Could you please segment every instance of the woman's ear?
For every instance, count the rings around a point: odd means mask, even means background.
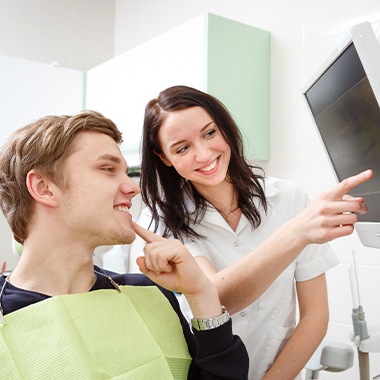
[[[170,160],[169,161],[163,153],[158,153],[154,151],[154,152],[161,160],[165,165],[171,167],[169,166],[173,166]]]
[[[55,190],[58,188],[51,182],[53,181],[48,180],[33,169],[33,170],[29,171],[26,178],[26,184],[29,192],[35,201],[44,205],[52,207],[56,207],[58,205],[57,200],[55,194]]]

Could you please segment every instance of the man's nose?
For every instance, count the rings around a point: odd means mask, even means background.
[[[140,193],[140,189],[137,183],[127,176],[123,182],[120,187],[121,192],[125,194],[133,194],[133,196],[134,196]]]

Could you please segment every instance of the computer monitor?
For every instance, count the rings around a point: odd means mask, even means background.
[[[369,247],[380,248],[380,95],[380,45],[370,23],[366,22],[351,27],[349,40],[315,75],[302,91],[312,115],[337,179],[339,181],[369,168],[373,170],[374,176],[370,181],[355,188],[351,194],[357,196],[363,196],[368,207],[368,213],[359,217],[359,221],[355,227],[362,244]]]

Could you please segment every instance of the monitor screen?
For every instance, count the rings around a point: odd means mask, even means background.
[[[379,223],[379,248],[380,246],[380,109],[378,101],[380,97],[380,83],[375,75],[369,72],[375,65],[375,71],[380,69],[380,46],[370,24],[366,23],[364,33],[360,32],[335,56],[304,91],[304,95],[337,178],[339,181],[369,168],[374,171],[374,176],[370,181],[355,188],[351,194],[364,197],[369,209],[367,214],[358,217],[360,222]],[[362,49],[363,45],[373,51],[373,45],[378,51],[373,54]],[[358,31],[357,27],[354,32]]]

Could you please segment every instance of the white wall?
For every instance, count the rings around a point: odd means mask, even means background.
[[[216,0],[183,2],[175,0],[144,0],[132,0],[128,1],[116,0],[115,39],[115,55],[147,40],[203,12],[207,11],[261,28],[271,32],[271,156],[270,162],[261,163],[267,174],[294,180],[304,186],[312,198],[336,183],[334,176],[301,95],[301,89],[323,62],[335,49],[340,37],[346,28],[362,21],[370,21],[377,29],[380,18],[380,9],[378,0],[363,0],[358,4],[356,0],[322,0],[317,2],[312,0],[272,0],[266,1],[248,0],[220,1]],[[369,325],[380,321],[380,311],[378,278],[380,278],[380,250],[363,247],[355,235],[337,240],[331,244],[343,263],[328,273],[330,316],[330,325],[326,340],[350,343],[348,336],[351,329],[351,312],[352,304],[348,268],[352,261],[352,248],[356,251],[361,298]],[[353,369],[340,373],[322,372],[320,379],[336,379],[355,380],[359,379],[357,356],[355,352],[355,365]],[[380,354],[370,354],[371,378],[380,373]]]
[[[83,105],[83,71],[112,58],[113,54],[114,28],[114,0],[0,0],[0,102],[1,106],[0,121],[0,145],[4,142],[10,132],[44,115],[53,114],[75,113],[81,110]],[[8,270],[14,269],[16,261],[11,249],[11,231],[2,213],[0,213],[0,268],[5,260]]]
[[[82,108],[83,102],[83,78],[84,74],[82,71],[59,67],[51,65],[4,56],[0,56],[0,103],[2,107],[0,115],[0,147],[14,130],[30,123],[39,118],[49,114],[71,114],[79,112]],[[6,270],[13,270],[17,262],[16,258],[12,251],[11,241],[12,237],[11,230],[4,216],[0,212],[0,266],[6,261]]]
[[[114,0],[0,0],[0,54],[23,59],[31,60],[48,64],[56,61],[62,67],[82,70],[86,70],[113,57],[114,45]]]

